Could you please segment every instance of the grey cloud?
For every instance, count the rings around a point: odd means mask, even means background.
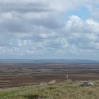
[[[10,18],[9,15],[7,19],[5,16],[2,20],[2,22],[0,22],[0,28],[1,26],[0,30],[1,32],[5,32],[6,34],[6,32],[13,33],[35,33],[33,34],[37,33],[38,36],[38,32],[44,32],[53,31],[49,29],[56,29],[61,28],[65,25],[62,24],[62,22],[60,22],[60,18],[58,16],[56,19],[56,15],[54,16],[49,17],[49,16],[39,18],[41,19],[35,18],[33,18],[29,20],[28,18],[24,18],[24,16],[22,19],[22,16],[18,14],[18,16],[13,15],[13,13],[10,13]],[[42,28],[46,28],[44,29],[48,31],[43,31]],[[6,13],[5,15],[7,15]]]
[[[3,12],[13,12],[11,11],[21,13],[33,12],[37,12],[37,13],[41,12],[52,11],[52,9],[51,9],[46,5],[39,3],[27,3],[29,4],[25,3],[13,3],[7,4],[5,3],[0,6],[0,11]]]
[[[0,45],[1,47],[6,46],[10,45],[9,44],[9,39],[3,35],[0,35]]]
[[[63,26],[58,17],[54,17],[50,16],[51,17],[41,18],[42,19],[32,21],[34,24],[46,27],[54,29],[58,28],[62,28]]]
[[[24,22],[22,21],[24,20],[20,20],[13,19],[9,20],[4,20],[4,22],[0,24],[2,28],[4,28],[5,31],[11,32],[15,33],[13,32],[21,32],[19,33],[24,32],[28,32],[29,29],[27,24]]]

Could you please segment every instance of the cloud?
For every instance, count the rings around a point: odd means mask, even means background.
[[[97,50],[99,49],[98,43],[99,45],[99,31],[98,26],[99,28],[99,23],[91,19],[88,19],[84,21],[78,17],[76,16],[70,16],[68,22],[67,20],[65,27],[65,31],[64,29],[65,33],[64,34],[68,36],[67,38],[67,42],[72,46],[74,46],[80,50],[80,49],[85,50],[94,50],[92,51]]]
[[[18,56],[19,55],[29,55],[40,54],[44,54],[44,52],[49,53],[74,53],[76,52],[80,54],[83,51],[91,51],[96,52],[99,48],[99,22],[95,20],[94,21],[93,15],[95,15],[96,17],[97,12],[94,12],[94,9],[98,9],[99,8],[94,8],[94,5],[97,1],[97,5],[99,3],[97,0],[93,1],[93,0],[88,1],[86,0],[62,0],[64,1],[58,0],[52,0],[54,1],[44,0],[40,1],[40,0],[1,0],[0,3],[0,54],[2,54],[6,56],[14,55]],[[89,19],[84,20],[79,17],[75,15],[69,16],[68,17],[66,13],[69,11],[76,10],[79,8],[83,7],[84,5],[91,13],[92,17]]]
[[[42,12],[51,11],[51,9],[47,7],[48,6],[41,3],[37,3],[33,2],[35,3],[27,2],[29,3],[22,1],[24,2],[19,3],[21,2],[16,1],[16,4],[15,2],[3,3],[2,3],[0,11],[3,12],[13,12],[24,13],[33,12],[37,13]],[[6,5],[6,9],[5,7]]]
[[[99,33],[99,29],[98,26],[99,28],[99,23],[95,21],[92,19],[88,19],[84,21],[77,16],[73,16],[75,15],[71,16],[70,16],[68,21],[66,23],[66,30],[70,31],[73,32],[71,31],[75,32],[77,32],[75,31],[82,33],[80,32],[91,33]]]

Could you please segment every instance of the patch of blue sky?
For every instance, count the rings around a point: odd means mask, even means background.
[[[94,4],[94,7],[99,9],[99,4]]]
[[[73,11],[68,11],[66,14],[66,16],[70,16],[74,15],[77,16],[83,20],[85,20],[89,18],[90,18],[90,12],[86,7],[82,7]]]

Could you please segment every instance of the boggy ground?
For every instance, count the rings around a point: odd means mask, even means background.
[[[42,82],[48,82],[52,80],[56,80],[56,82],[64,82],[66,80],[66,76],[67,74],[72,81],[81,80],[99,80],[99,66],[97,63],[96,65],[92,64],[86,64],[88,65],[84,64],[85,65],[79,64],[75,64],[77,65],[73,64],[69,65],[70,64],[53,64],[37,65],[25,66],[18,64],[7,64],[9,65],[5,64],[7,65],[0,65],[0,88],[10,87],[14,87],[30,85],[37,85],[41,83]]]

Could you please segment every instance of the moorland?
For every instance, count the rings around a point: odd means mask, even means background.
[[[67,74],[69,78],[67,79],[71,79],[72,81],[91,80],[99,80],[99,64],[66,64],[66,63],[64,64],[60,63],[62,64],[57,63],[56,65],[56,63],[52,64],[51,63],[41,64],[25,63],[7,63],[3,64],[0,64],[0,88],[15,87],[31,85],[37,85],[43,82],[48,82],[52,80],[56,80],[56,82],[62,82],[66,80],[66,76]]]

